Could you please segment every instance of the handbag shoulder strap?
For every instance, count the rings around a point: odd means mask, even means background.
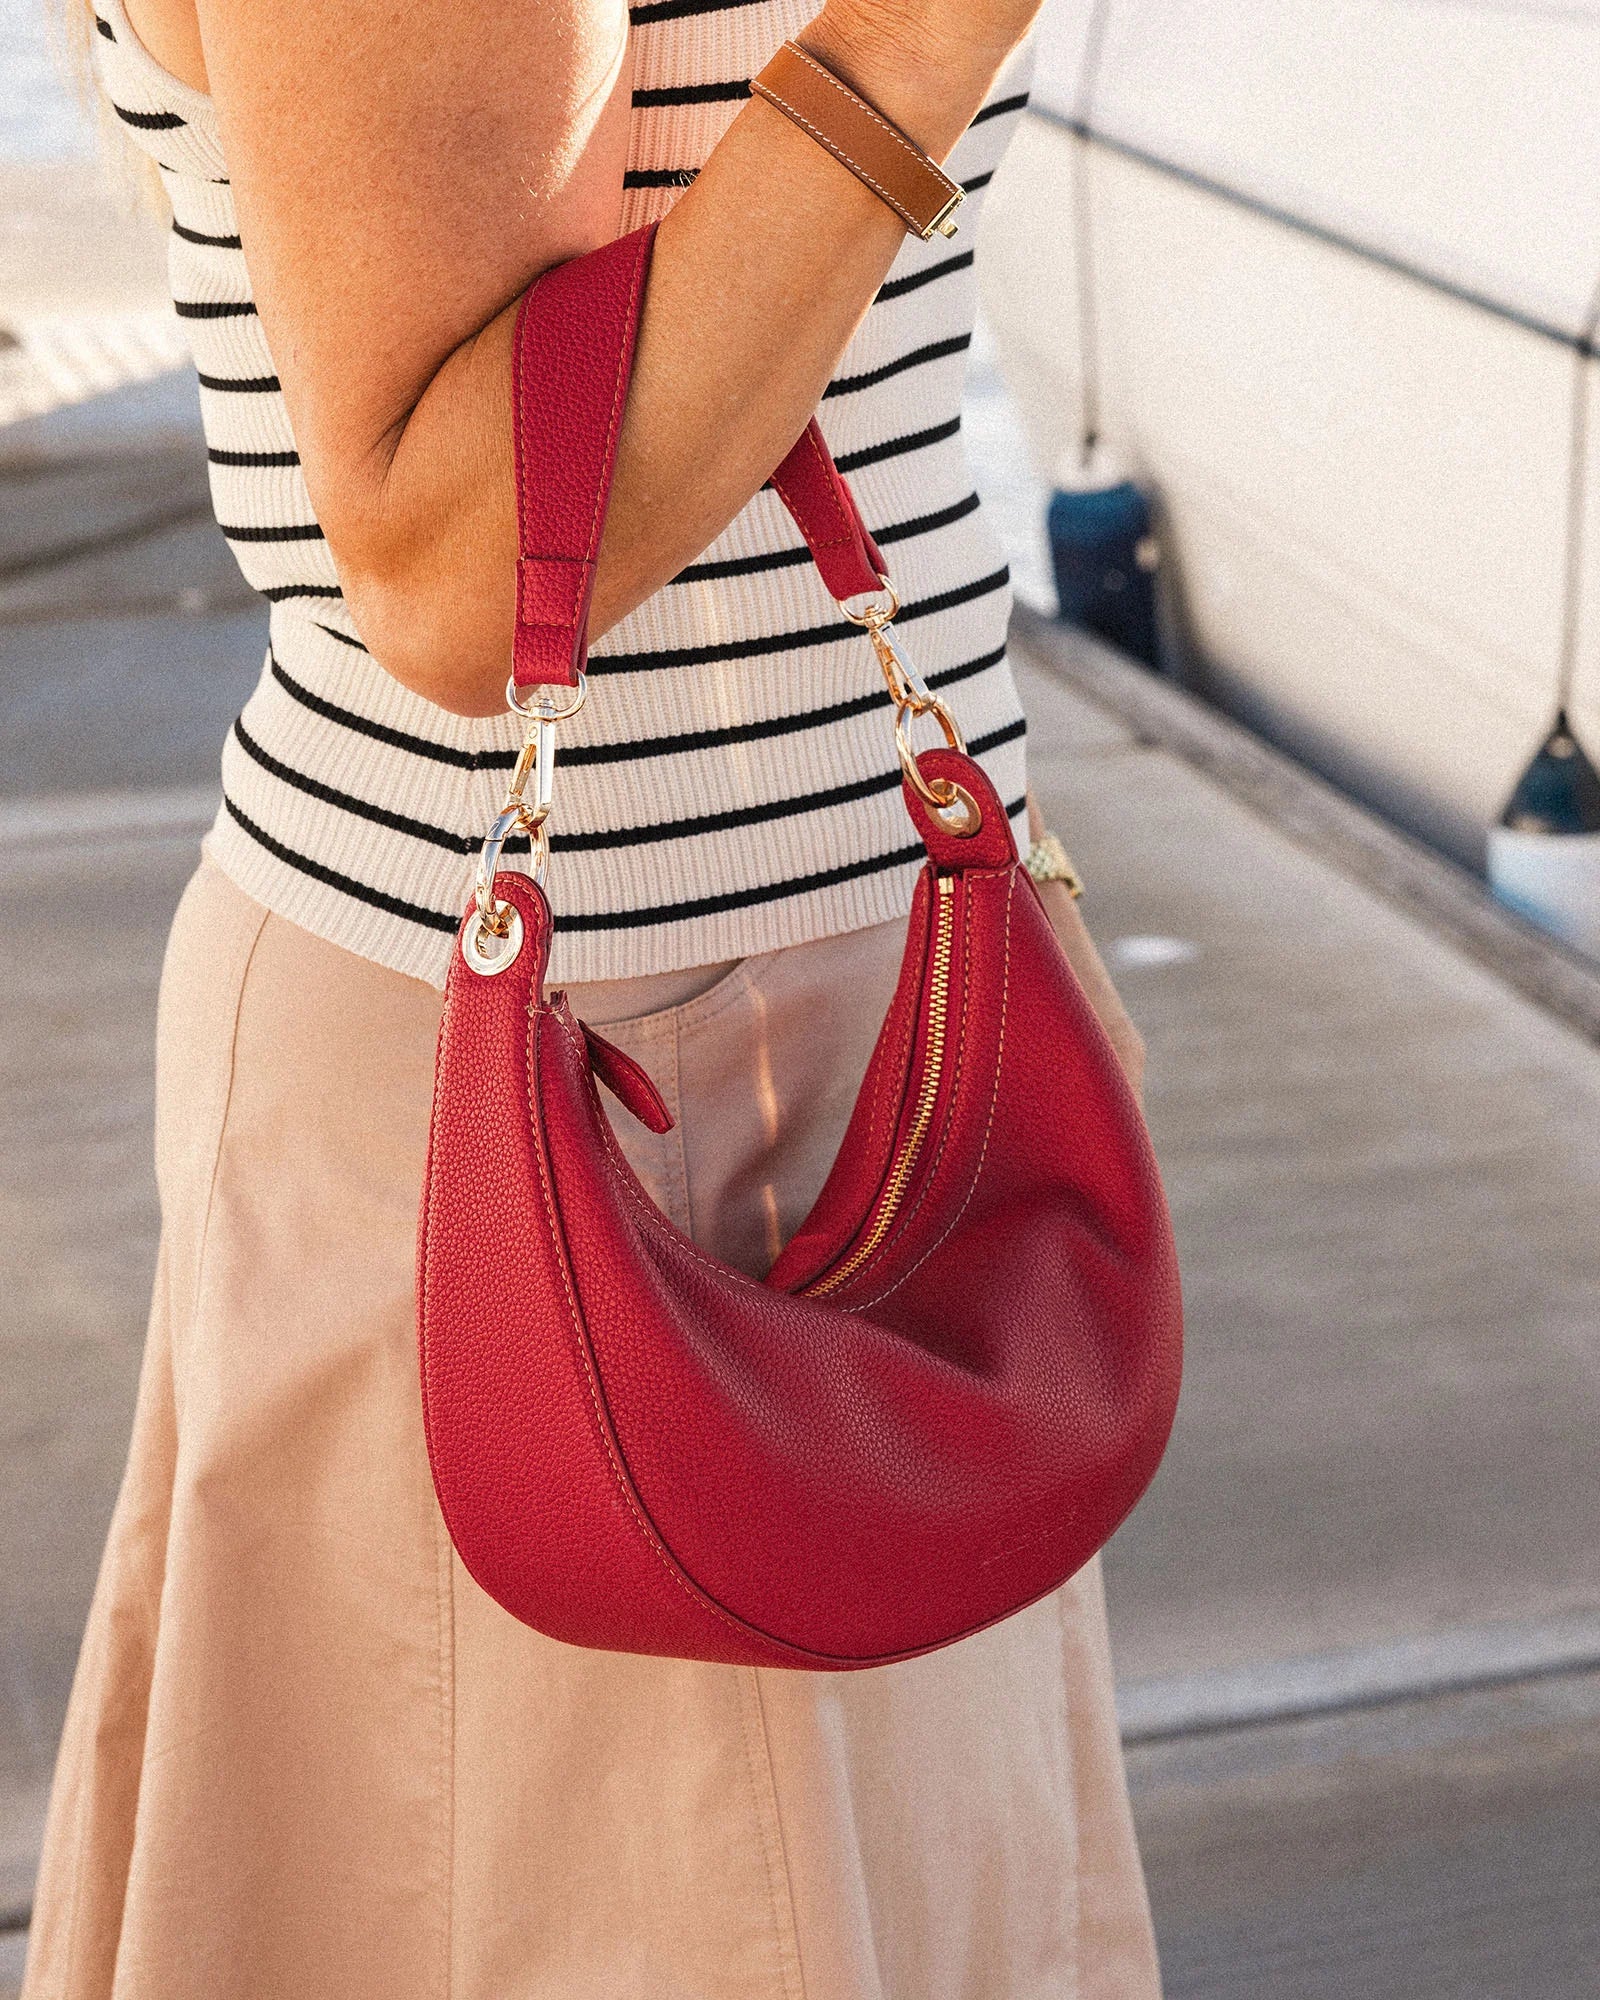
[[[518,689],[543,684],[575,686],[586,659],[589,609],[655,234],[650,224],[594,252],[552,268],[524,292],[514,328],[513,403],[519,550],[513,677]],[[803,533],[825,583],[837,600],[882,591],[883,561],[813,419],[769,481]]]

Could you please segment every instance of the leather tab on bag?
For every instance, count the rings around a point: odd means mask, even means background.
[[[861,519],[852,494],[835,465],[814,417],[769,481],[802,532],[827,589],[839,601],[880,592],[887,565]]]
[[[964,197],[962,188],[939,168],[925,152],[798,43],[786,41],[752,83],[752,91],[789,117],[884,201],[920,240],[956,234],[954,215]]]
[[[578,259],[553,267],[526,289],[516,317],[513,347],[513,396],[519,556],[512,678],[519,689],[541,684],[575,686],[586,661],[589,605],[630,376],[641,304],[654,240],[654,226],[647,226]]]
[[[593,587],[594,563],[584,558],[552,557],[522,555],[518,564],[518,622],[525,625],[572,626],[585,611]]]
[[[630,1055],[605,1038],[586,1023],[579,1022],[594,1075],[638,1121],[654,1134],[661,1135],[673,1129],[675,1119],[647,1071]]]

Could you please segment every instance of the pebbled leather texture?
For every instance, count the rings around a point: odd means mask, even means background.
[[[552,268],[525,290],[514,325],[513,392],[519,555],[513,678],[519,688],[542,684],[575,686],[586,661],[588,618],[635,344],[657,225],[650,224],[582,258]],[[829,591],[839,599],[881,592],[885,564],[812,418],[770,481],[801,529]]]
[[[991,783],[965,754],[941,748],[918,757],[924,779],[955,779],[980,808],[977,831],[957,836],[905,785],[905,805],[926,847],[898,985],[828,1182],[764,1283],[708,1256],[656,1209],[625,1162],[599,1102],[597,1077],[655,1131],[669,1116],[644,1070],[544,991],[552,922],[544,894],[527,876],[504,870],[494,888],[521,913],[525,937],[514,963],[485,977],[454,953],[446,993],[417,1253],[423,1414],[435,1486],[451,1536],[473,1577],[518,1619],[576,1645],[704,1660],[836,1670],[899,1660],[953,1642],[1052,1591],[1101,1547],[1149,1484],[1173,1422],[1181,1370],[1181,1300],[1170,1221],[1145,1126],[1107,1038],[1065,959]],[[859,567],[876,560],[818,434],[784,493],[813,546]],[[588,259],[604,311],[564,329],[568,345],[633,338],[609,313],[640,249]],[[559,424],[540,481],[557,485],[568,444]],[[603,398],[564,418],[575,434],[602,421]],[[588,433],[569,442],[573,461],[598,462]],[[567,313],[583,312],[582,278],[567,280]]]
[[[581,1027],[588,1049],[591,1067],[596,1078],[651,1132],[662,1135],[674,1128],[675,1120],[650,1076],[635,1058],[608,1040],[587,1024],[582,1022]]]
[[[836,468],[814,417],[769,481],[803,533],[825,585],[836,599],[845,600],[861,594],[880,595],[888,566],[861,519],[853,494]]]
[[[617,239],[595,252],[551,268],[524,291],[514,325],[513,362],[514,443],[519,534],[518,600],[512,675],[518,687],[540,684],[575,686],[586,655],[588,613],[654,238],[653,226]]]

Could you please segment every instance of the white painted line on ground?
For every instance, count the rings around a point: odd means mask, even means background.
[[[1468,1691],[1540,1677],[1600,1669],[1600,1610],[1542,1619],[1449,1630],[1320,1654],[1248,1663],[1237,1667],[1123,1682],[1117,1696],[1124,1743],[1129,1745]]]

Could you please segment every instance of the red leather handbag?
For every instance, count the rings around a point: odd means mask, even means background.
[[[491,834],[448,978],[418,1250],[422,1398],[434,1481],[448,1529],[471,1575],[519,1620],[576,1645],[713,1661],[836,1670],[896,1661],[954,1642],[1052,1591],[1099,1549],[1147,1487],[1169,1436],[1180,1378],[1180,1295],[1168,1214],[1142,1118],[1109,1044],[1062,953],[994,790],[895,643],[885,567],[813,422],[773,478],[832,591],[878,651],[898,713],[905,805],[929,855],[917,884],[900,980],[837,1158],[816,1205],[763,1283],[708,1256],[658,1211],[624,1161],[597,1096],[597,1078],[654,1131],[671,1123],[647,1075],[543,989],[552,922],[542,886],[554,725],[582,699],[587,610],[653,235],[646,229],[547,274],[524,299],[515,348],[521,555],[513,705],[529,717],[528,741]],[[533,875],[500,866],[502,844],[520,829],[532,836]],[[923,713],[941,724],[947,744],[914,754],[908,728]]]

